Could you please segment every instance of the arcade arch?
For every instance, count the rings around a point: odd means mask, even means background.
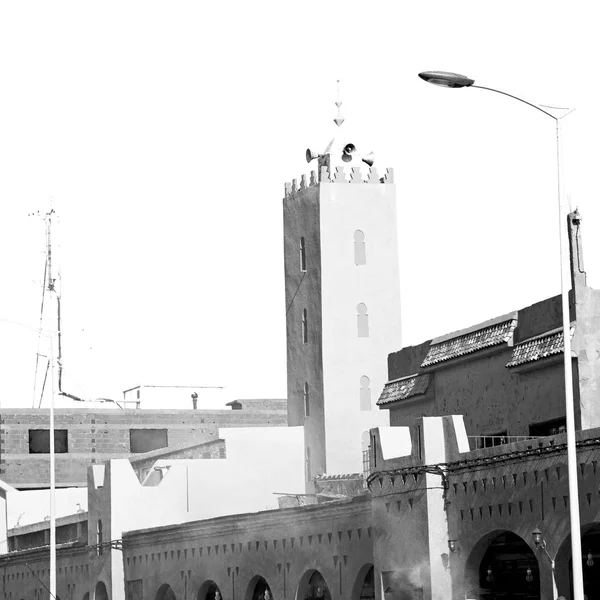
[[[374,566],[371,564],[366,564],[359,570],[352,591],[351,600],[374,600],[375,596],[374,573]]]
[[[581,526],[581,542],[584,594],[591,600],[600,600],[600,523],[590,523]],[[558,594],[568,597],[574,597],[571,586],[572,578],[571,539],[570,533],[562,542],[557,553],[555,563],[555,577]]]
[[[526,541],[515,533],[505,530],[495,530],[479,540],[471,552],[466,562],[464,580],[466,597],[478,597],[486,595],[494,598],[496,594],[507,600],[526,598],[530,600],[541,600],[540,589],[540,577],[538,560],[533,550]]]
[[[246,591],[245,600],[273,600],[271,589],[267,581],[261,576],[257,575],[251,579]]]
[[[215,582],[211,580],[206,580],[201,586],[198,591],[196,596],[196,600],[222,600],[222,594],[219,587]]]
[[[169,584],[163,584],[158,590],[155,597],[155,600],[177,600],[173,590]]]
[[[106,586],[103,581],[98,581],[95,587],[94,596],[94,600],[108,600],[108,594]]]
[[[331,600],[331,594],[328,586],[324,578],[320,572],[316,570],[310,570],[305,572],[299,583],[296,594],[296,600]]]

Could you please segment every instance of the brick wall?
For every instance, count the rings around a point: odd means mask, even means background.
[[[287,422],[286,410],[133,410],[56,409],[55,414],[55,429],[66,429],[68,433],[68,453],[56,454],[56,486],[85,485],[87,466],[92,463],[99,463],[112,458],[126,458],[132,455],[130,448],[130,429],[167,429],[169,447],[217,440],[219,427],[285,426]],[[0,478],[20,489],[47,487],[49,483],[49,454],[30,454],[29,449],[29,429],[49,429],[49,410],[14,409],[0,412]]]

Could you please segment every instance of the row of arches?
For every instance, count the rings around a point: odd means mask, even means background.
[[[572,575],[571,546],[570,535],[561,543],[553,562],[547,551],[545,539],[536,549],[536,544],[530,544],[520,536],[511,531],[497,530],[480,539],[469,554],[465,564],[464,582],[465,592],[469,598],[490,598],[540,600],[544,597],[541,582],[541,561],[548,563],[559,596],[573,598],[573,592],[571,587]],[[581,544],[583,559],[583,583],[586,600],[600,600],[600,524],[590,524],[582,527]]]
[[[364,232],[360,230],[356,230],[354,233],[354,261],[355,265],[366,265],[366,249],[365,236]],[[301,272],[306,272],[307,268],[306,245],[305,237],[300,237],[300,268]]]
[[[303,575],[297,587],[297,592],[295,596],[297,600],[331,600],[332,597],[329,586],[322,574],[317,570],[310,570]],[[352,593],[352,600],[374,600],[375,596],[374,583],[374,570],[373,565],[365,565],[359,572]],[[266,579],[261,576],[256,576],[250,581],[243,600],[280,600],[279,598],[275,598],[270,586]],[[215,581],[209,580],[202,584],[195,596],[195,600],[228,600]],[[155,595],[153,600],[179,600],[171,586],[165,583],[161,585]]]

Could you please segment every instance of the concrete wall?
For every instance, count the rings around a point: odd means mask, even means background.
[[[204,600],[208,582],[214,582],[219,588],[223,597],[229,600],[251,600],[257,577],[264,577],[275,600],[290,600],[306,596],[308,579],[316,569],[321,573],[332,600],[358,600],[366,572],[373,563],[370,506],[365,498],[333,504],[282,510],[215,519],[179,526],[127,533],[124,537],[125,550],[123,555],[126,581],[142,581],[144,598],[154,598],[161,587],[168,583],[177,598],[197,598]]]
[[[564,379],[562,363],[555,361],[552,365],[520,373],[507,369],[506,364],[510,360],[511,348],[493,354],[447,365],[434,371],[426,399],[398,404],[390,410],[390,422],[392,426],[407,425],[416,417],[455,414],[462,414],[469,435],[492,435],[504,431],[511,435],[529,435],[529,426],[536,423],[564,417]]]
[[[390,405],[390,424],[396,426],[409,424],[415,417],[455,414],[463,414],[468,435],[491,435],[504,431],[513,436],[529,435],[529,425],[564,417],[564,369],[561,355],[531,363],[527,368],[511,369],[505,367],[510,360],[513,345],[561,326],[560,297],[553,297],[518,311],[513,342],[434,365],[425,371],[431,373],[431,381],[426,397]],[[414,347],[407,347],[388,356],[389,381],[426,370],[420,367],[432,342],[431,340]],[[574,360],[574,398],[579,405],[578,365]],[[584,323],[578,321],[574,339],[584,331]]]
[[[326,435],[324,419],[322,321],[321,239],[319,188],[313,185],[286,196],[283,201],[285,290],[286,304],[287,375],[288,423],[292,426],[304,425],[311,468],[305,467],[305,476],[309,479],[326,471],[325,445]],[[302,316],[304,308],[308,312],[308,341],[304,344],[302,338]],[[300,241],[303,236],[305,241],[306,271],[301,271],[300,258]],[[309,416],[305,416],[304,397],[304,383],[309,385]],[[308,488],[312,492],[312,485],[309,481]]]
[[[327,469],[329,474],[362,472],[362,435],[372,427],[388,425],[390,419],[376,407],[376,401],[386,381],[385,359],[389,352],[401,343],[400,305],[400,289],[396,208],[396,191],[394,183],[358,183],[322,182],[320,187],[322,267],[323,343],[323,356]],[[354,254],[354,232],[359,229],[365,234],[366,264],[356,266]],[[357,306],[360,302],[367,306],[369,337],[359,337],[357,329]],[[361,379],[368,376],[371,400],[370,410],[361,410],[360,395]]]
[[[130,448],[130,429],[167,429],[169,447],[194,442],[201,443],[217,439],[219,428],[279,426],[286,424],[286,411],[256,410],[251,411],[239,410],[206,411],[200,410],[122,410],[56,409],[55,414],[55,429],[68,429],[69,453],[56,454],[56,486],[85,486],[87,467],[115,457],[128,457],[132,455]],[[49,486],[49,454],[29,454],[29,429],[47,429],[49,425],[49,410],[13,409],[0,412],[0,452],[3,462],[0,475],[5,481],[22,489]]]

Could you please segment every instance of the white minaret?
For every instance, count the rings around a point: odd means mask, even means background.
[[[290,426],[304,425],[307,490],[312,490],[312,479],[318,475],[362,472],[363,435],[371,428],[389,425],[389,416],[377,408],[376,401],[387,380],[387,355],[401,346],[400,296],[395,188],[392,169],[379,173],[373,166],[372,154],[364,155],[338,130],[338,134],[321,155],[307,150],[307,160],[318,158],[320,173],[287,185],[284,201],[284,230],[287,340],[288,418]],[[339,129],[343,121],[339,111],[341,104],[338,98],[338,115],[334,120]]]

